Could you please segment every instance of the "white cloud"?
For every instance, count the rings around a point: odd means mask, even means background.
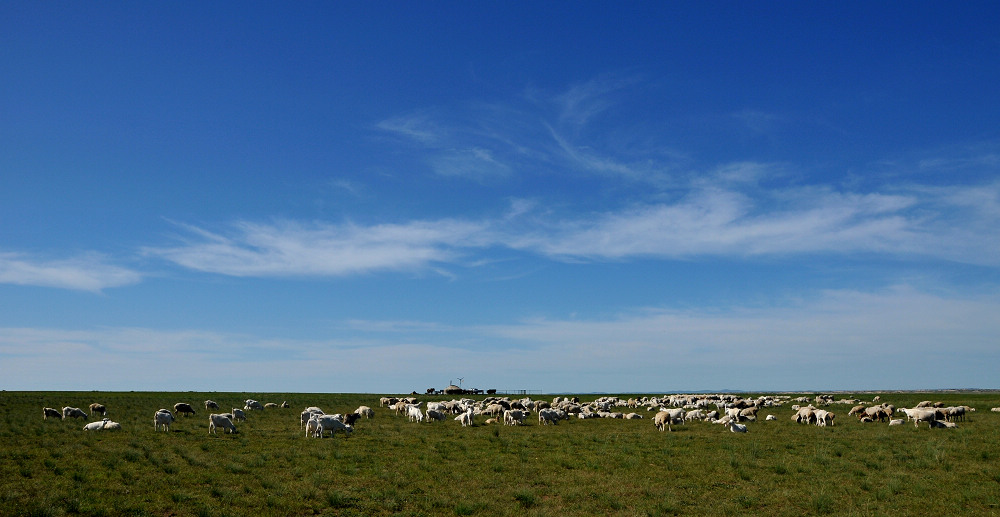
[[[221,234],[189,226],[192,237],[179,246],[147,249],[146,253],[194,270],[237,276],[340,276],[382,271],[437,269],[444,264],[480,264],[488,262],[490,250],[509,248],[560,260],[626,260],[634,258],[685,259],[701,256],[743,257],[806,254],[880,254],[899,257],[943,259],[960,263],[1000,266],[999,185],[958,188],[908,188],[889,193],[844,193],[823,187],[801,187],[765,190],[755,187],[737,190],[725,179],[720,187],[700,186],[673,202],[637,205],[624,209],[594,214],[557,215],[540,209],[540,203],[513,199],[510,210],[497,218],[474,220],[449,219],[366,225],[293,222],[263,223],[240,222]],[[743,165],[725,173],[743,177],[758,174],[757,168]]]
[[[541,230],[509,236],[505,242],[510,246],[554,257],[594,259],[625,259],[633,257],[685,258],[697,256],[742,256],[816,253],[837,254],[870,253],[937,258],[971,264],[1000,265],[1000,229],[997,225],[996,187],[973,187],[948,191],[908,189],[891,194],[867,193],[842,193],[821,187],[742,191],[726,188],[699,188],[673,203],[648,204],[581,218],[550,221]]]
[[[483,228],[483,224],[456,220],[440,220],[364,226],[346,223],[338,225],[318,223],[306,224],[290,221],[268,224],[245,222],[238,223],[225,235],[193,227],[188,228],[200,238],[172,248],[147,248],[145,253],[157,256],[194,270],[237,276],[338,276],[388,270],[409,270],[423,268],[434,262],[451,262],[457,260],[459,248],[479,245],[476,235]]]
[[[107,288],[124,286],[140,282],[143,276],[139,273],[126,268],[109,264],[106,257],[95,252],[68,259],[56,260],[46,260],[30,257],[22,253],[0,253],[0,283],[61,288],[97,292]]]

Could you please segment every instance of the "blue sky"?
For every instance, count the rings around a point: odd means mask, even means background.
[[[698,390],[832,390],[1000,387],[1000,96],[1000,8],[994,3],[643,3],[316,3],[288,7],[263,4],[161,5],[4,4],[0,10],[0,376],[3,389],[409,392],[463,379],[466,387],[572,392],[668,392]]]

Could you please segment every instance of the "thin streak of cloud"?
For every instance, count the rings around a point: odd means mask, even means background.
[[[67,259],[55,260],[46,260],[30,257],[24,254],[6,252],[0,254],[0,283],[57,288],[95,292],[100,292],[105,289],[139,283],[142,279],[142,274],[136,271],[108,263],[108,258],[95,252]]]
[[[458,248],[479,245],[476,235],[484,226],[480,223],[452,220],[439,220],[365,226],[350,224],[305,224],[289,221],[272,224],[237,222],[227,234],[214,233],[198,228],[190,228],[199,237],[176,247],[146,248],[145,254],[159,257],[191,269],[234,276],[341,276],[375,271],[420,269],[437,262],[454,262],[459,256]]]

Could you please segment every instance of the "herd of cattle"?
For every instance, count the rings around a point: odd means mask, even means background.
[[[704,421],[725,426],[732,432],[749,432],[746,423],[757,421],[759,412],[788,405],[794,413],[790,419],[798,423],[833,427],[837,414],[829,408],[835,404],[854,406],[846,413],[862,422],[887,422],[891,427],[913,420],[915,427],[926,422],[930,428],[953,428],[975,409],[968,406],[947,406],[939,402],[924,401],[911,408],[898,408],[875,397],[871,402],[849,399],[836,400],[830,395],[794,398],[783,395],[771,395],[749,398],[730,394],[700,395],[670,395],[624,399],[610,396],[583,403],[576,397],[555,397],[552,401],[490,397],[480,400],[466,398],[423,403],[415,398],[382,397],[379,404],[412,422],[456,420],[464,427],[473,425],[477,417],[485,418],[484,424],[524,425],[530,415],[537,415],[539,425],[558,424],[560,420],[600,418],[644,419],[640,411],[655,413],[652,419],[657,430],[665,431],[692,421]],[[364,405],[347,414],[328,414],[313,405],[300,413],[300,427],[307,437],[322,437],[328,430],[333,436],[339,431],[348,436],[353,432],[355,423],[362,418],[374,418],[375,411]],[[100,416],[101,420],[87,423],[82,429],[86,431],[121,429],[121,424],[108,419],[106,405],[95,403],[89,406],[90,414],[79,408],[64,406],[61,411],[47,407],[43,408],[43,418],[84,419]],[[242,410],[234,408],[230,413],[209,413],[209,434],[220,428],[227,433],[237,433],[235,422],[246,421],[246,412],[289,407],[288,402],[263,404],[248,398]],[[169,430],[177,416],[195,415],[195,409],[188,403],[177,403],[171,410],[159,409],[153,415],[154,431]],[[210,399],[204,402],[206,411],[219,410],[219,405]],[[764,420],[776,420],[774,414],[766,414]],[[991,411],[1000,412],[998,406]]]

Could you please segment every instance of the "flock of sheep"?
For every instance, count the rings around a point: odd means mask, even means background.
[[[465,427],[473,426],[476,417],[486,417],[484,424],[523,425],[531,414],[537,414],[539,425],[558,425],[560,420],[601,418],[644,419],[638,411],[656,412],[652,420],[659,431],[673,431],[673,426],[695,421],[705,421],[725,426],[733,433],[748,433],[746,422],[756,422],[760,410],[792,403],[792,421],[826,427],[834,425],[836,414],[825,408],[833,404],[853,405],[847,416],[856,416],[860,422],[887,422],[891,426],[901,425],[907,420],[912,420],[915,426],[926,422],[930,428],[955,428],[973,408],[966,406],[945,407],[941,402],[923,401],[913,408],[896,408],[892,404],[882,403],[877,395],[870,404],[853,399],[836,400],[828,395],[792,399],[788,396],[774,395],[749,398],[727,395],[671,395],[623,399],[611,396],[582,404],[577,397],[555,397],[551,402],[526,398],[514,400],[506,397],[489,397],[478,401],[466,398],[455,400],[423,403],[415,398],[382,397],[379,407],[387,407],[412,422],[441,421],[451,417]],[[313,405],[300,413],[300,427],[307,437],[323,437],[327,430],[334,437],[338,431],[349,437],[357,420],[374,418],[374,409],[362,405],[350,414],[328,414]],[[107,409],[103,404],[95,403],[89,406],[90,415],[78,408],[64,406],[61,412],[53,408],[43,407],[43,418],[84,419],[100,414],[101,420],[88,423],[82,429],[86,431],[121,429],[121,425],[107,418]],[[271,408],[289,408],[288,402],[263,404],[248,398],[242,411],[234,407],[230,413],[209,413],[209,433],[214,434],[220,427],[226,433],[238,433],[234,422],[246,420],[246,412]],[[195,415],[195,409],[188,403],[178,403],[170,410],[161,408],[153,414],[154,431],[169,430],[177,415]],[[210,399],[203,402],[207,411],[219,409],[219,405]],[[774,414],[767,414],[764,420],[776,420]],[[893,418],[899,412],[907,418]],[[630,412],[617,411],[626,407]]]

